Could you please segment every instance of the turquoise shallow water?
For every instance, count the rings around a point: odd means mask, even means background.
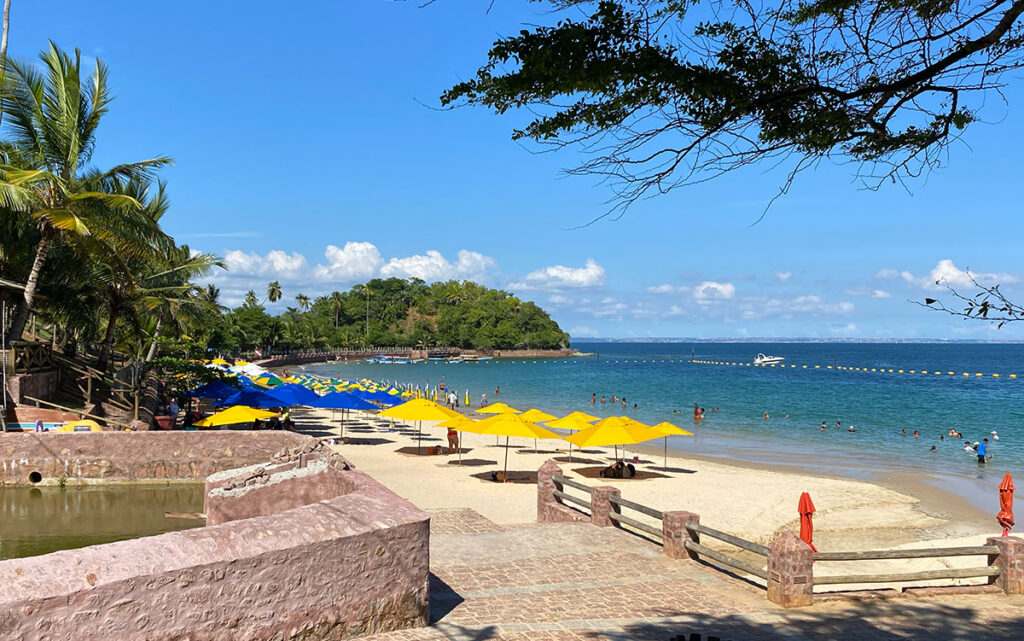
[[[671,450],[760,463],[779,464],[864,478],[900,471],[925,472],[935,478],[955,478],[979,488],[994,486],[1006,471],[1024,479],[1024,344],[891,344],[573,343],[582,352],[596,352],[595,357],[559,359],[499,359],[479,363],[449,364],[432,362],[404,365],[356,363],[307,366],[306,371],[348,378],[366,377],[434,388],[442,379],[463,398],[468,389],[473,407],[478,407],[481,393],[521,409],[535,407],[556,415],[579,409],[601,416],[626,413],[648,423],[666,420],[696,432],[696,437],[670,439]],[[962,441],[940,439],[953,426],[973,443],[997,429],[1000,440],[992,441],[990,465],[982,467],[964,450]],[[758,352],[786,357],[787,368],[745,367],[690,363],[691,349],[697,360],[750,362]],[[589,403],[591,394],[626,397],[628,408]],[[828,365],[906,370],[904,374],[825,369]],[[720,408],[696,424],[691,416],[694,401],[704,408]],[[824,434],[818,430],[822,420],[830,426]],[[915,429],[921,430],[921,439],[910,436]],[[857,432],[845,431],[852,423]],[[843,429],[833,428],[838,419]]]

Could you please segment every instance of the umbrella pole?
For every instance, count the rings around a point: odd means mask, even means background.
[[[421,421],[417,421],[418,433],[417,452],[418,456],[420,454],[421,442]]]
[[[504,460],[504,482],[508,482],[507,469],[508,450],[509,444],[509,437],[506,437],[505,455]]]
[[[537,454],[537,439],[535,439],[535,454]]]
[[[667,435],[664,440],[664,469],[667,470]]]

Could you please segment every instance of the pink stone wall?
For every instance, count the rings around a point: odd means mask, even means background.
[[[208,480],[204,506],[208,526],[227,522],[271,514],[347,494],[355,489],[346,471],[319,458],[301,467],[295,462],[272,468],[266,468],[265,481],[233,488],[218,481],[214,482],[221,487],[211,487],[214,483]],[[311,482],[310,476],[315,476],[315,482]]]
[[[0,434],[0,484],[29,484],[31,472],[39,472],[45,480],[66,474],[71,481],[79,478],[114,481],[126,481],[164,479],[203,479],[214,472],[268,460],[277,452],[303,443],[307,438],[295,433],[282,431],[207,431],[111,432],[82,433],[30,432]]]
[[[31,641],[47,639],[103,640],[188,639],[193,641],[236,640],[243,641],[333,639],[427,624],[428,608],[429,516],[357,470],[335,470],[353,490],[344,495],[277,513],[152,537],[0,562],[0,639]],[[318,474],[304,477],[310,485],[324,480]]]

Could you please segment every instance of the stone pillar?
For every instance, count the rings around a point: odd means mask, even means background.
[[[554,460],[549,459],[538,469],[537,502],[537,522],[551,522],[551,504],[557,503],[556,497],[552,494],[556,488],[552,477],[564,475],[561,469]]]
[[[691,531],[685,526],[689,522],[699,523],[701,517],[697,514],[685,511],[668,511],[663,513],[662,525],[663,537],[663,553],[671,558],[678,559],[697,559],[698,555],[686,549],[685,542],[689,540],[695,543],[699,543],[699,534]]]
[[[608,486],[597,486],[591,488],[591,522],[600,527],[607,527],[616,525],[608,515],[612,512],[618,512],[620,509],[609,500],[610,496],[620,497],[621,493],[619,489]]]
[[[767,594],[769,600],[786,608],[810,606],[813,600],[813,550],[792,531],[787,530],[769,544],[767,559]]]
[[[1001,588],[1005,594],[1024,594],[1024,539],[1014,536],[994,537],[987,539],[986,545],[999,547],[999,554],[989,556],[989,565],[997,567],[1000,571],[1000,575],[992,578],[992,582]]]

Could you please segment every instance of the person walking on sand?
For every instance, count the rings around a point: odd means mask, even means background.
[[[447,438],[449,450],[449,454],[456,453],[459,451],[459,436],[457,431],[452,428],[448,428],[447,433]]]

